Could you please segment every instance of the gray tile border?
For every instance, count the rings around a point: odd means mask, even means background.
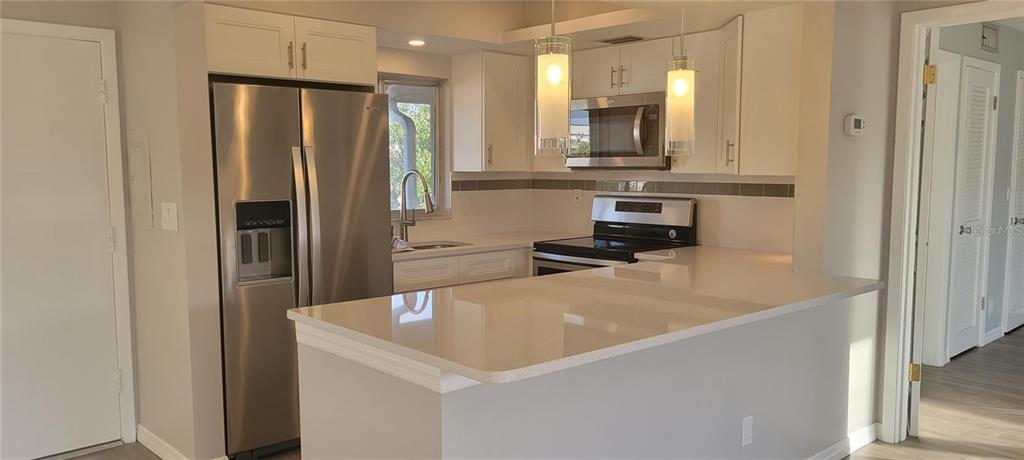
[[[656,181],[652,180],[593,180],[571,179],[484,179],[480,180],[462,180],[452,181],[452,192],[499,190],[579,190],[620,193],[660,193],[694,195],[719,195],[753,197],[774,197],[791,198],[795,196],[795,184],[736,183]]]
[[[788,197],[790,192],[790,184],[764,184],[764,196],[769,197]]]
[[[744,196],[752,196],[759,197],[765,195],[764,191],[765,189],[764,184],[749,184],[745,183],[740,185],[739,190],[739,195]]]

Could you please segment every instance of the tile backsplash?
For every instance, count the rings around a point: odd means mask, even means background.
[[[623,192],[713,195],[724,195],[754,197],[770,197],[793,198],[795,191],[794,184],[764,183],[697,182],[639,180],[587,180],[565,179],[519,179],[500,179],[454,180],[452,184],[452,192],[464,192],[498,190],[574,190],[606,192]]]

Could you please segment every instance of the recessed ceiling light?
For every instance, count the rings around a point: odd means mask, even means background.
[[[421,47],[425,45],[425,41],[424,40],[416,39],[412,39],[414,40],[409,40],[408,43],[409,45],[417,47]]]

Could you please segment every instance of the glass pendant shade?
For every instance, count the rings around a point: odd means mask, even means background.
[[[571,39],[567,37],[550,36],[536,39],[535,44],[536,55],[535,148],[535,155],[567,155],[569,151],[569,112],[571,69],[570,65],[571,47]]]
[[[666,86],[666,149],[665,154],[669,156],[687,156],[694,154],[695,138],[694,109],[695,97],[695,75],[694,62],[682,57],[673,59],[668,64]]]

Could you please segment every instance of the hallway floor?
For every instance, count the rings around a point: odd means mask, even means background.
[[[919,437],[895,445],[877,442],[863,448],[851,456],[849,460],[958,459],[1024,459],[1024,326],[983,347],[972,349],[953,358],[950,363],[942,367],[925,366],[923,371]]]

